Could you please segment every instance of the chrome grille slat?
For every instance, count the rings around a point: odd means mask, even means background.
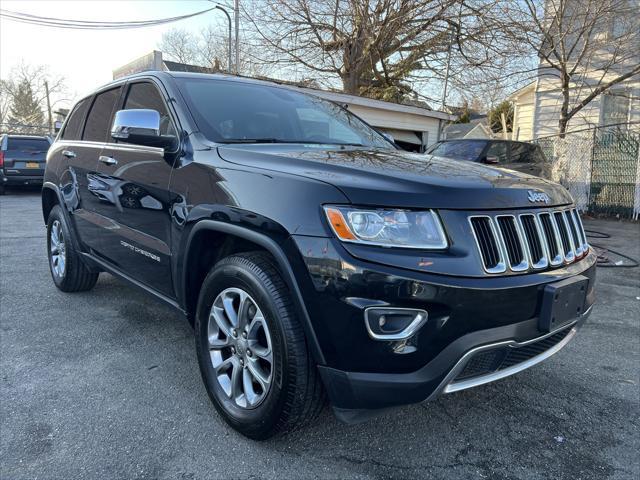
[[[541,234],[540,229],[537,223],[537,217],[533,214],[521,214],[519,219],[527,241],[526,245],[529,255],[530,263],[534,269],[542,269],[548,267],[548,261],[544,247]]]
[[[586,253],[588,249],[588,243],[586,238],[586,234],[582,225],[581,219],[577,209],[571,209],[573,221],[576,227],[581,245],[582,250],[582,254]]]
[[[552,213],[546,212],[537,214],[545,236],[547,247],[547,251],[549,262],[553,267],[559,265],[564,261],[564,256],[562,253],[562,245],[558,230],[552,217]]]
[[[588,244],[580,216],[576,209],[572,208],[554,208],[543,211],[529,212],[516,215],[505,213],[499,213],[495,215],[470,215],[468,219],[482,262],[484,270],[488,273],[521,272],[532,270],[541,270],[551,266],[555,267],[573,262],[584,256],[588,250]]]
[[[475,240],[480,252],[484,268],[487,273],[502,273],[506,271],[506,265],[502,241],[498,239],[497,231],[493,223],[493,219],[489,216],[475,216],[469,217],[469,220]]]
[[[571,210],[565,210],[564,212],[565,218],[567,222],[570,235],[572,242],[575,257],[582,257],[582,245],[577,232],[577,228],[575,224],[575,220]]]
[[[496,217],[496,221],[505,251],[505,256],[509,263],[509,268],[513,271],[526,271],[529,267],[528,257],[523,247],[524,243],[522,233],[514,215],[500,215]]]
[[[552,216],[557,228],[562,242],[564,258],[566,263],[574,262],[575,258],[573,246],[571,241],[569,232],[565,217],[562,211],[556,211]]]

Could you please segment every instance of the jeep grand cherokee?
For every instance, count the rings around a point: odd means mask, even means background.
[[[218,412],[233,428],[257,440],[301,425],[315,417],[327,397],[339,419],[354,423],[383,408],[423,401],[509,376],[544,360],[567,344],[587,317],[594,300],[595,260],[571,197],[563,187],[535,177],[478,164],[403,152],[348,110],[292,87],[225,76],[180,73],[148,72],[115,81],[77,102],[48,155],[42,203],[47,229],[49,264],[55,286],[68,293],[92,289],[101,271],[116,275],[184,313],[194,326],[197,357],[205,387]]]

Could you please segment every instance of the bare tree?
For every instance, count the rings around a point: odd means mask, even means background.
[[[11,106],[11,96],[9,92],[9,87],[8,83],[4,80],[0,79],[0,130],[2,130],[5,123],[8,117],[8,113]]]
[[[196,64],[202,61],[202,53],[200,49],[199,40],[190,31],[175,28],[170,30],[163,34],[162,38],[159,44],[161,51],[175,61],[186,64]],[[209,52],[206,52],[206,64],[201,66],[210,66],[211,57],[208,57]]]
[[[52,111],[60,103],[67,100],[67,90],[64,78],[50,74],[46,66],[40,65],[30,65],[23,62],[19,64],[10,71],[9,77],[0,81],[0,107],[2,115],[3,129],[27,133],[45,133],[49,131],[51,126],[45,124],[47,105],[47,94],[45,82],[48,86],[51,107]]]
[[[410,95],[419,94],[420,86],[441,82],[444,75],[446,61],[450,64],[449,72],[452,79],[469,67],[478,71],[494,67],[497,58],[504,58],[506,36],[497,26],[496,14],[500,13],[495,0],[300,0],[257,0],[245,8],[245,23],[251,24],[264,48],[257,48],[259,59],[268,64],[276,64],[281,69],[289,65],[303,66],[309,73],[328,82],[338,78],[343,90],[348,93],[398,101]],[[434,100],[433,95],[422,98]]]
[[[640,11],[636,0],[513,0],[505,11],[505,16],[513,32],[519,30],[518,37],[535,51],[540,60],[538,74],[540,78],[553,78],[561,93],[558,124],[559,132],[562,136],[566,133],[569,122],[591,102],[614,87],[640,74]]]
[[[158,47],[169,59],[182,63],[209,68],[215,71],[228,71],[228,36],[226,32],[223,33],[211,25],[194,34],[184,29],[171,29],[163,35]],[[254,62],[248,52],[250,46],[240,42],[240,62],[238,70],[240,74],[256,76],[265,75],[266,69],[261,65]]]

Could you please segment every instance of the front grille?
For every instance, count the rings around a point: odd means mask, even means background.
[[[518,215],[506,215],[502,214],[470,216],[469,219],[485,271],[492,274],[509,271],[516,272],[544,269],[550,266],[557,266],[575,261],[587,252],[588,246],[585,233],[578,213],[574,208],[548,210],[538,213],[529,213]]]
[[[535,342],[530,343],[519,347],[500,347],[490,350],[478,353],[469,360],[462,370],[455,378],[453,382],[465,380],[493,373],[520,364],[537,356],[545,352],[553,347],[563,340],[570,332],[572,328],[566,328],[561,331]]]

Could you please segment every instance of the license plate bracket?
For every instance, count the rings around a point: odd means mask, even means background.
[[[544,332],[551,332],[560,328],[566,325],[584,313],[584,306],[588,287],[589,279],[583,275],[579,275],[559,282],[545,285],[543,293],[542,305],[539,320],[539,329]]]

